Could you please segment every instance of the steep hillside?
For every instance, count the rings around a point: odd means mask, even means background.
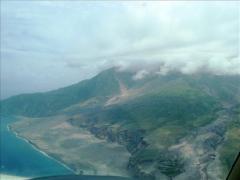
[[[41,147],[41,143],[46,144],[54,149],[58,148],[61,155],[57,155],[50,148],[46,150],[62,159],[69,159],[64,162],[70,164],[78,172],[82,172],[81,167],[94,167],[94,172],[99,170],[94,164],[78,155],[82,145],[77,146],[73,143],[79,143],[70,134],[83,131],[87,132],[104,143],[107,149],[115,143],[127,149],[130,155],[126,168],[130,175],[142,179],[198,179],[210,177],[214,179],[224,179],[232,161],[240,148],[237,135],[239,123],[240,85],[240,76],[224,76],[208,74],[198,74],[186,75],[176,72],[172,72],[166,75],[151,73],[140,79],[133,78],[136,72],[132,71],[119,71],[114,68],[102,72],[93,78],[65,88],[45,93],[28,94],[12,97],[1,102],[3,114],[19,115],[31,117],[38,117],[27,121],[19,122],[12,127],[24,137],[30,139]],[[55,127],[58,122],[57,116],[65,117],[60,120],[66,129],[68,139]],[[54,142],[61,142],[64,138],[64,144],[53,144],[51,138],[46,138],[46,134],[50,135],[54,133]],[[34,132],[41,126],[41,132],[35,137]],[[76,157],[69,154],[69,149],[76,154]],[[90,159],[95,156],[94,154],[87,154]],[[99,162],[107,162],[99,157]],[[47,133],[48,126],[53,130]],[[124,158],[129,157],[124,154]],[[74,162],[69,162],[71,158]],[[95,142],[99,141],[93,138]],[[88,165],[84,164],[86,160]]]
[[[46,116],[50,115],[55,114],[60,110],[77,103],[82,102],[94,97],[101,97],[105,98],[106,96],[110,96],[119,93],[119,86],[118,82],[114,76],[113,69],[108,70],[103,72],[93,78],[89,80],[85,80],[71,86],[52,91],[44,93],[25,94],[12,97],[2,101],[1,103],[2,107],[2,112],[0,113],[7,114],[20,115],[38,117]]]

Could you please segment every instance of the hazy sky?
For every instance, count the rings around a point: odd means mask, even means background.
[[[103,2],[57,1],[12,1],[1,1],[1,98],[5,98],[15,94],[49,90],[65,86],[93,76],[103,69],[115,65],[126,67],[145,64],[142,68],[161,63],[160,73],[165,73],[170,70],[176,69],[185,73],[191,73],[202,69],[219,74],[240,74],[239,45],[239,2],[233,2],[146,2],[119,2],[107,1]],[[140,73],[145,72],[140,66]]]

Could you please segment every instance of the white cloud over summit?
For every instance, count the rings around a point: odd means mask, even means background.
[[[184,73],[190,73],[197,72],[202,70],[218,74],[240,74],[239,45],[239,2],[210,2],[206,1],[186,2],[182,1],[124,2],[100,2],[62,1],[11,1],[1,1],[1,66],[2,97],[25,92],[43,91],[71,84],[92,76],[103,69],[116,65],[125,68],[137,68],[141,73],[154,67],[163,74],[173,70],[178,70]]]

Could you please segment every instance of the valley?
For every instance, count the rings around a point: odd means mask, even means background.
[[[187,75],[175,72],[164,75],[149,74],[141,80],[133,80],[135,72],[131,71],[124,72],[111,68],[101,73],[93,78],[65,88],[41,94],[20,95],[3,101],[3,109],[2,113],[15,115],[19,120],[10,125],[12,131],[16,132],[20,137],[26,139],[39,149],[71,168],[76,174],[99,175],[109,175],[127,177],[133,177],[137,179],[159,179],[163,180],[208,179],[213,180],[225,178],[231,165],[240,148],[239,138],[240,114],[240,76],[220,76],[208,74],[201,74]]]

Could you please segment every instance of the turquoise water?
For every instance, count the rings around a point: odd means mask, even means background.
[[[47,157],[33,148],[30,144],[21,139],[16,137],[13,133],[9,132],[6,125],[14,121],[14,118],[6,118],[1,117],[1,157],[0,162],[1,160],[1,168],[0,173],[4,173],[14,175],[32,177],[44,176],[64,174],[72,174],[72,172],[54,160]]]

